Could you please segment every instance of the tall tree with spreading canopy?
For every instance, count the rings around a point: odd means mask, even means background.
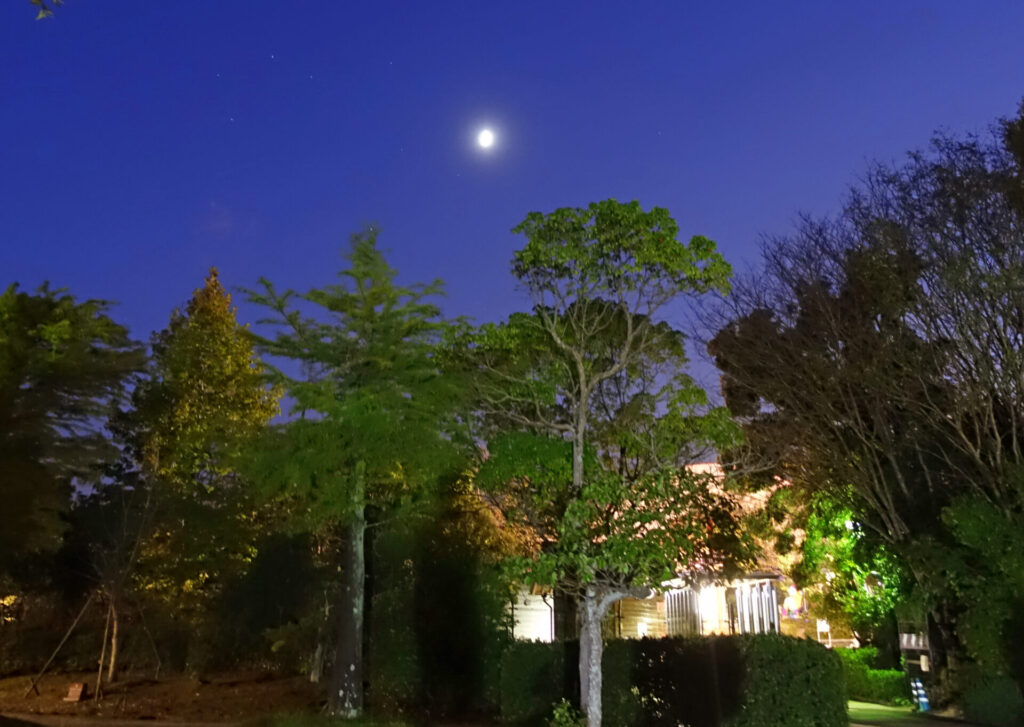
[[[26,552],[58,545],[63,526],[61,516],[70,505],[74,478],[87,476],[117,455],[105,432],[106,421],[124,401],[127,378],[141,367],[144,359],[140,346],[129,339],[127,330],[108,317],[109,303],[97,300],[78,302],[70,294],[44,286],[35,294],[20,292],[14,284],[0,295],[0,496],[3,500],[0,553],[14,558]]]
[[[677,225],[666,210],[608,200],[580,208],[563,208],[549,214],[532,213],[513,230],[528,239],[513,261],[513,272],[533,297],[533,313],[513,315],[507,323],[465,332],[453,349],[464,351],[474,377],[479,407],[491,442],[477,481],[492,493],[512,523],[529,530],[537,547],[531,557],[517,560],[519,575],[527,582],[555,587],[576,598],[581,618],[581,702],[590,727],[601,724],[601,621],[613,602],[676,576],[683,569],[719,572],[745,557],[746,545],[738,535],[731,501],[706,479],[680,467],[708,444],[723,444],[733,432],[722,410],[707,411],[707,397],[683,371],[686,358],[681,334],[654,317],[670,302],[686,296],[727,289],[730,269],[710,240],[699,236],[680,244]]]
[[[274,315],[263,323],[277,327],[277,336],[260,338],[260,346],[267,354],[287,360],[276,372],[294,401],[293,418],[265,442],[254,466],[267,486],[268,496],[290,504],[297,518],[313,531],[334,526],[344,530],[340,598],[336,606],[337,640],[329,700],[330,712],[349,718],[359,717],[364,705],[363,643],[365,586],[365,540],[369,507],[381,513],[414,497],[419,485],[455,466],[455,439],[448,434],[459,391],[439,368],[434,348],[446,325],[431,298],[441,294],[441,281],[400,287],[395,281],[397,274],[377,247],[375,230],[354,235],[339,282],[300,295],[290,290],[280,294],[269,281],[261,280],[263,290],[249,294],[252,301],[270,308]],[[301,367],[302,377],[285,373],[284,366]]]

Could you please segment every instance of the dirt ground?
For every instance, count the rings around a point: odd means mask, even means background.
[[[240,722],[282,713],[318,712],[323,702],[322,688],[301,677],[280,678],[264,673],[251,672],[219,675],[214,678],[202,679],[186,676],[172,676],[155,681],[150,679],[124,680],[105,687],[102,699],[94,702],[92,694],[96,673],[46,674],[39,685],[40,694],[24,695],[32,679],[28,676],[12,677],[0,680],[0,713],[74,716],[126,720],[154,720],[195,723]],[[72,682],[85,682],[88,686],[88,698],[76,703],[63,701]]]

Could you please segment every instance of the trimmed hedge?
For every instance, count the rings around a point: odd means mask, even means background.
[[[1024,698],[1018,685],[1008,676],[971,674],[964,696],[964,717],[973,723],[1003,727],[1016,727],[1024,724]]]
[[[619,727],[648,727],[685,724],[694,727],[845,727],[848,723],[841,665],[837,656],[815,642],[776,635],[619,640],[606,643],[603,664],[603,722]],[[518,643],[506,650],[502,663],[502,722],[522,726],[545,725],[554,704],[565,698],[578,705],[578,644],[574,642]]]
[[[877,657],[877,650],[869,646],[858,649],[835,648],[842,662],[843,672],[848,699],[887,704],[907,704],[911,702],[912,696],[908,678],[901,670],[889,669],[876,669],[871,667]]]

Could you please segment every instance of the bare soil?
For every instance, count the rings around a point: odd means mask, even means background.
[[[32,677],[22,676],[0,679],[0,713],[20,715],[44,715],[89,717],[110,720],[152,720],[194,723],[236,723],[284,713],[314,713],[320,710],[324,699],[322,686],[312,684],[303,677],[282,678],[260,672],[243,672],[218,675],[207,680],[183,675],[162,678],[158,681],[150,679],[125,680],[106,685],[101,700],[92,699],[96,673],[46,674],[39,685],[39,694],[24,695]],[[88,684],[88,697],[80,702],[65,702],[69,687],[74,681]]]

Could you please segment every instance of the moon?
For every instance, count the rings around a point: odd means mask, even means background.
[[[477,142],[480,147],[484,149],[489,149],[495,144],[495,134],[490,128],[485,128],[480,130],[477,136]]]

